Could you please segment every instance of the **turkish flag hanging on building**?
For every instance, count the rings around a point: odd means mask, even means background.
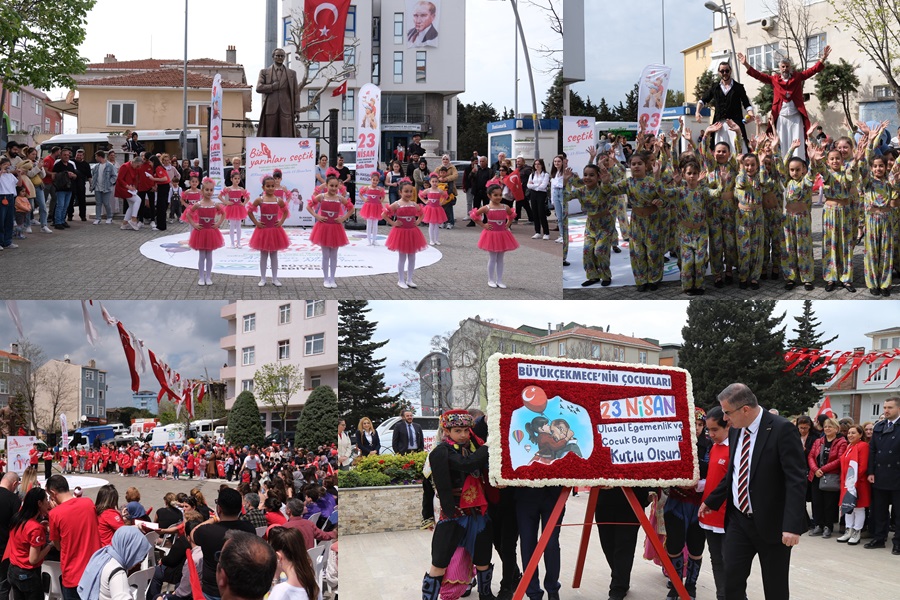
[[[344,34],[347,17],[351,0],[305,0],[304,17],[304,25],[302,39],[302,49],[310,60],[322,62],[342,60],[344,53]]]

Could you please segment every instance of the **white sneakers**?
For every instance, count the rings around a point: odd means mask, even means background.
[[[542,236],[543,241],[544,240],[548,240],[550,239],[548,234],[546,234]]]
[[[401,281],[399,281],[398,284],[397,284],[399,288],[404,289],[409,289],[409,287],[405,282]]]
[[[557,243],[563,244],[564,240],[562,236],[560,236],[554,241]]]
[[[113,221],[111,217],[108,217],[105,222],[107,224],[112,224],[112,220]]]
[[[488,284],[488,286],[492,288],[496,288],[498,284],[493,281],[489,281]]]
[[[280,281],[277,278],[273,277],[272,280],[272,282],[275,287],[281,287],[282,285]]]
[[[488,281],[488,285],[489,287],[494,288],[507,289],[507,286],[501,282]]]
[[[101,221],[100,219],[96,219],[93,221],[93,225],[99,225]]]
[[[157,226],[155,221],[153,221],[151,225],[151,230],[156,231],[158,230]]]
[[[264,277],[262,278],[261,278],[258,284],[259,287],[264,287],[266,284],[266,278]]]
[[[532,239],[539,239],[541,238],[541,234],[539,233],[535,233],[532,237]]]
[[[47,226],[42,226],[41,231],[41,232],[46,233],[53,233],[53,231]]]
[[[25,233],[30,234],[32,233],[32,228],[30,225],[25,228]]]

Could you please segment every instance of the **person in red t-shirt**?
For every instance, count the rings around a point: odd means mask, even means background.
[[[106,546],[111,544],[112,537],[117,529],[125,525],[122,515],[118,507],[119,496],[116,487],[110,483],[98,489],[97,502],[95,506],[95,511],[97,515],[99,536],[101,546]]]
[[[713,445],[710,451],[707,476],[704,481],[702,500],[704,503],[709,495],[726,476],[729,465],[729,423],[725,421],[723,409],[717,406],[708,411],[706,417],[706,427]],[[725,574],[723,556],[723,546],[725,534],[724,525],[726,504],[719,509],[699,518],[700,527],[704,529],[710,554],[710,559],[718,597],[725,597]]]
[[[50,512],[50,538],[54,546],[59,549],[62,574],[62,600],[80,600],[76,589],[92,555],[101,547],[100,543],[98,522],[93,501],[85,497],[77,497],[70,491],[66,478],[56,473],[47,481],[45,486],[50,497],[51,503],[57,505]]]
[[[40,452],[38,449],[37,444],[34,444],[32,448],[29,451],[30,461],[30,465],[35,467],[36,470],[40,457]]]
[[[130,161],[125,163],[119,168],[114,193],[116,198],[121,198],[128,206],[121,229],[139,230],[138,212],[142,203],[138,194],[137,184],[140,178],[147,178],[139,172],[144,160],[138,153]]]
[[[52,547],[49,543],[46,529],[40,519],[46,518],[50,510],[50,503],[46,491],[40,488],[34,488],[26,494],[20,511],[14,515],[10,523],[10,535],[4,559],[9,558],[8,580],[16,597],[25,600],[37,600],[43,597],[41,574],[41,565],[46,555]]]
[[[43,160],[43,165],[45,176],[43,179],[45,200],[48,214],[54,214],[55,208],[55,188],[53,184],[53,168],[61,153],[61,148],[57,146],[52,146],[50,153]]]
[[[52,473],[52,464],[54,456],[52,450],[48,449],[43,452],[42,457],[43,462],[44,460],[45,472],[45,479],[49,479]]]

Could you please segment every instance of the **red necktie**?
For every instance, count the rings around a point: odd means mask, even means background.
[[[749,429],[744,429],[744,434],[742,440],[741,452],[739,470],[738,495],[738,507],[741,512],[746,513],[749,509],[749,473],[750,433]]]

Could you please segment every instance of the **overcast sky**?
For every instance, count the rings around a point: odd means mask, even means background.
[[[431,351],[430,342],[432,336],[452,332],[466,318],[478,315],[483,319],[493,319],[496,323],[516,328],[524,324],[545,328],[550,323],[575,321],[585,325],[610,326],[610,332],[642,338],[654,338],[663,343],[682,343],[681,329],[685,326],[687,301],[630,302],[626,301],[439,301],[417,302],[415,311],[408,304],[386,301],[372,301],[370,319],[379,323],[373,340],[390,342],[379,350],[378,357],[385,357],[385,383],[389,385],[406,382],[401,364],[405,360],[417,362]],[[872,310],[870,303],[847,301],[820,301],[813,303],[813,309],[821,324],[819,329],[829,336],[840,336],[827,348],[849,350],[857,347],[870,348],[871,342],[865,333],[900,325],[897,310]],[[787,339],[793,337],[792,329],[797,325],[791,317],[802,313],[802,301],[782,301],[777,304],[775,314],[786,312]]]
[[[227,334],[227,321],[218,316],[225,301],[111,301],[102,303],[111,315],[121,321],[125,327],[144,341],[144,345],[184,377],[203,378],[208,368],[210,378],[217,379],[227,356],[219,346],[219,339]],[[108,407],[131,405],[130,377],[121,342],[115,327],[109,326],[102,319],[98,302],[88,309],[99,339],[93,348],[87,341],[80,301],[18,301],[25,337],[42,348],[47,359],[63,360],[67,353],[73,363],[85,365],[92,358],[96,360],[98,368],[108,372]],[[4,303],[0,308],[0,348],[7,351],[18,336]],[[141,389],[158,391],[159,387],[148,363],[146,373],[141,374]]]
[[[179,59],[184,57],[184,3],[180,0],[168,0],[162,3],[140,5],[119,0],[98,0],[87,20],[86,39],[80,50],[89,62],[102,62],[106,54],[114,54],[119,61],[150,58]],[[466,92],[460,99],[466,103],[486,101],[500,111],[514,106],[514,19],[510,3],[499,0],[466,0]],[[264,68],[265,22],[264,0],[220,0],[205,2],[189,2],[188,58],[209,58],[224,60],[227,46],[236,45],[238,62],[244,65],[248,83],[255,86],[260,69]],[[543,12],[522,0],[519,9],[528,46],[538,48],[541,44],[561,48],[561,41],[555,42]],[[535,86],[539,111],[553,77],[536,71],[547,69],[547,64],[535,53],[531,57],[535,70]],[[523,53],[520,58],[519,112],[531,112],[531,100]],[[261,106],[260,95],[254,92],[251,118],[257,120]],[[66,119],[66,131],[74,133],[76,126],[74,119]],[[54,90],[49,94],[54,100],[65,96],[66,90]],[[278,14],[278,34],[280,43],[282,14]],[[447,7],[461,0],[445,0]]]

